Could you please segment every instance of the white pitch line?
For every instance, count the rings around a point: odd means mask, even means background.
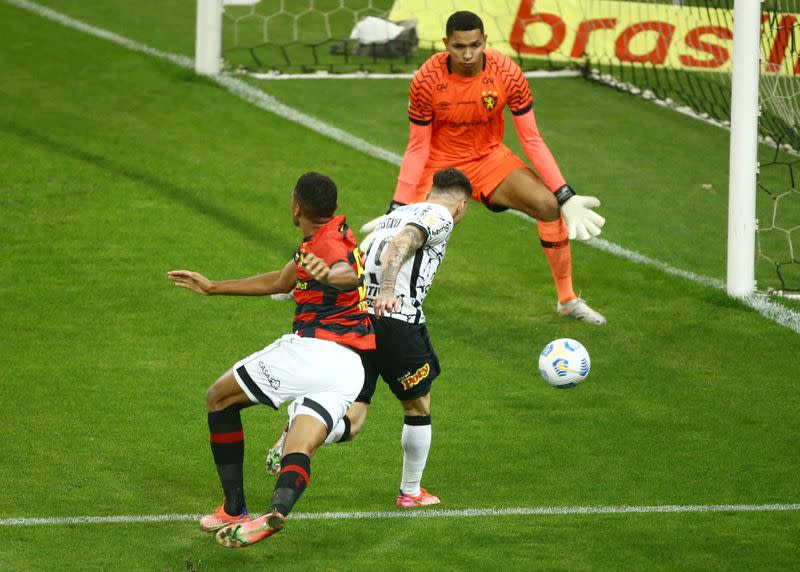
[[[800,510],[800,503],[786,503],[782,504],[732,504],[710,505],[654,505],[632,506],[627,505],[520,508],[474,509],[451,510],[445,509],[427,509],[407,511],[348,512],[297,513],[291,515],[291,520],[355,520],[415,518],[465,518],[488,517],[584,515],[611,514],[664,514],[687,513],[742,512],[783,512]],[[160,515],[81,516],[77,517],[13,518],[0,519],[0,526],[27,526],[46,525],[143,523],[198,520],[202,514],[167,514]]]
[[[288,80],[336,80],[365,79],[369,80],[400,79],[411,80],[415,73],[378,73],[364,72],[342,73],[330,73],[326,71],[320,71],[315,73],[284,73],[274,72],[246,73],[247,76],[255,79],[275,81]],[[548,79],[570,77],[580,77],[584,74],[577,70],[560,70],[544,71],[527,71],[522,74],[528,78]]]
[[[398,166],[403,158],[399,155],[286,105],[249,84],[231,76],[220,75],[208,77],[234,95],[258,107],[366,154]],[[131,50],[169,61],[183,68],[194,69],[193,59],[184,56],[164,52],[106,30],[88,24],[51,9],[27,0],[3,0],[8,4],[27,10],[71,28],[112,42]],[[654,267],[664,272],[710,287],[724,290],[724,284],[718,280],[675,268],[667,264],[601,239],[592,239],[585,244],[634,262]],[[790,329],[800,335],[800,313],[758,296],[750,296],[739,300],[766,318]],[[524,214],[512,211],[524,218],[531,220]]]

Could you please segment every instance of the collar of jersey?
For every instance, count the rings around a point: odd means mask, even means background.
[[[480,76],[480,73],[474,76],[468,77],[462,76],[453,72],[451,64],[451,57],[448,53],[446,60],[446,64],[449,75],[459,81],[469,82]],[[486,57],[485,52],[483,55],[482,53],[483,61],[481,73],[486,70]]]

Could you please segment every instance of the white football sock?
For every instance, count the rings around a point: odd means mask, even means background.
[[[430,424],[422,425],[412,425],[404,424],[402,433],[401,442],[404,452],[403,471],[400,489],[404,494],[415,496],[420,494],[420,482],[426,463],[431,443],[432,428]]]

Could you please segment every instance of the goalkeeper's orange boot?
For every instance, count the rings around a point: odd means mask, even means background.
[[[401,491],[396,500],[396,506],[403,508],[434,505],[441,502],[439,498],[428,493],[424,488],[420,487],[420,493],[417,495],[411,495],[404,493]]]
[[[204,516],[199,521],[202,530],[206,532],[214,532],[231,524],[249,521],[250,517],[245,509],[242,514],[235,516],[228,515],[225,511],[224,504],[220,505],[213,514]]]
[[[284,515],[278,512],[271,512],[258,518],[241,523],[227,526],[218,531],[216,535],[217,542],[224,546],[234,548],[239,548],[249,546],[258,542],[280,531],[283,527],[285,519]]]

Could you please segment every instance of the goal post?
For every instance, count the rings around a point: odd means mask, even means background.
[[[201,75],[217,75],[221,68],[221,49],[223,0],[197,0],[195,58],[195,72]]]
[[[727,291],[730,296],[741,297],[752,295],[755,290],[755,264],[757,161],[759,100],[761,2],[737,0],[734,4],[733,27],[730,145],[729,166],[728,236],[727,249]]]

